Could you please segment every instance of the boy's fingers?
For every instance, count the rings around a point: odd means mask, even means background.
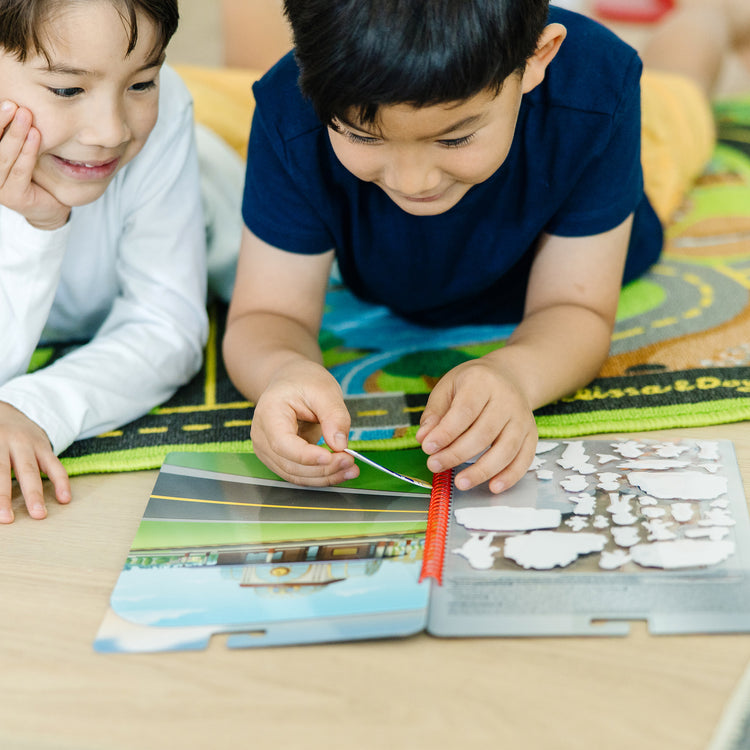
[[[36,155],[31,156],[22,149],[13,162],[7,164],[0,161],[0,187],[9,202],[12,201],[18,208],[22,207],[23,201],[28,200],[28,193],[32,180],[32,175],[36,162]]]
[[[326,417],[321,423],[321,427],[324,439],[327,445],[334,451],[342,451],[347,447],[351,421],[348,410],[342,404]]]
[[[340,387],[331,379],[324,381],[321,387],[312,389],[304,394],[305,407],[309,410],[313,420],[319,424],[322,435],[327,445],[334,451],[342,451],[347,445],[351,419],[349,412],[344,402]]]
[[[421,418],[419,427],[416,435],[416,439],[421,442],[440,421],[451,406],[452,388],[448,386],[445,379],[439,381],[433,389],[429,397]]]
[[[14,514],[11,505],[11,500],[9,495],[7,496],[0,492],[0,524],[11,524],[14,520]]]
[[[39,465],[51,482],[55,490],[56,500],[62,504],[66,504],[70,502],[72,497],[69,478],[65,469],[60,461],[54,454],[50,454],[49,459],[39,458]]]
[[[16,111],[18,107],[12,102],[7,100],[0,103],[0,137],[5,129],[13,119]]]
[[[254,449],[270,469],[288,481],[309,486],[329,486],[354,477],[358,473],[352,457],[345,453],[332,454],[327,449],[307,443],[300,438],[296,438],[299,444],[289,451],[280,453],[272,449],[268,452],[264,452],[264,446],[259,445]],[[292,458],[286,456],[291,452]]]
[[[346,473],[354,464],[354,459],[347,453],[332,453],[327,449],[321,446],[311,444],[296,436],[294,438],[284,441],[284,445],[272,446],[276,462],[287,476],[293,476],[301,480],[323,479],[332,476]]]
[[[533,460],[537,439],[536,434],[528,435],[515,458],[506,467],[490,480],[489,487],[491,492],[497,494],[511,487],[515,484],[526,474]]]
[[[536,443],[536,433],[527,433],[521,436],[506,436],[491,447],[473,464],[456,476],[456,486],[460,489],[468,489],[489,480],[489,490],[495,494],[509,488],[521,479],[528,469],[533,459]]]
[[[22,195],[27,191],[32,180],[33,171],[37,162],[40,139],[39,132],[32,128],[28,134],[17,157],[8,169],[4,185],[4,189],[15,191],[18,195]]]
[[[513,438],[506,431],[508,424],[493,421],[483,414],[475,422],[442,449],[432,453],[427,460],[427,467],[435,473],[455,466],[471,459],[487,449],[480,459],[467,470],[469,474],[462,472],[462,476],[472,475],[480,477],[466,486],[457,485],[461,489],[465,489],[489,478],[494,472],[481,476],[481,470],[494,462],[495,472],[498,466],[502,469],[517,449],[517,443],[514,450]],[[431,435],[426,442],[432,440]],[[498,430],[502,438],[498,437]]]
[[[287,473],[283,472],[277,472],[289,481],[294,483],[312,487],[325,487],[339,484],[344,481],[355,478],[359,473],[359,468],[354,465],[349,467],[318,475],[308,475],[307,473],[291,472]]]
[[[297,462],[305,461],[307,454],[307,462],[316,464],[316,451],[309,452],[305,449],[314,447],[299,435],[299,426],[298,415],[290,408],[264,408],[265,404],[259,400],[251,427],[251,438],[254,445],[266,448],[281,459]]]
[[[275,411],[270,419],[259,418],[257,412],[250,432],[255,451],[273,471],[290,481],[309,484],[328,485],[344,479],[344,475],[352,468],[353,460],[347,453],[332,453],[324,447],[309,442],[297,433],[298,425],[293,413],[286,415]]]
[[[5,460],[0,461],[0,523],[6,524],[13,522],[14,516],[11,503],[12,499],[12,490],[11,469],[9,461]]]
[[[0,141],[0,172],[6,176],[10,173],[26,143],[28,133],[31,127],[31,115],[27,110],[19,109],[16,113],[11,123],[5,130]]]
[[[429,455],[433,455],[449,446],[458,450],[465,450],[454,445],[469,429],[473,434],[477,434],[476,426],[477,420],[485,414],[487,403],[487,396],[483,393],[462,394],[457,395],[440,421],[424,439],[422,446],[424,451]],[[487,445],[489,441],[483,446],[478,446],[474,452],[466,455],[470,457]],[[499,429],[499,426],[495,426],[495,435]]]
[[[17,480],[31,518],[40,519],[46,518],[47,513],[46,506],[44,501],[43,486],[39,466],[33,452],[24,451],[18,456],[13,456],[13,464]]]

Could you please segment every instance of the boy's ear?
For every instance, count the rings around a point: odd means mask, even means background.
[[[546,26],[539,39],[536,51],[527,61],[522,80],[522,93],[528,93],[541,83],[544,78],[547,67],[557,54],[567,34],[566,28],[562,24],[554,23]]]

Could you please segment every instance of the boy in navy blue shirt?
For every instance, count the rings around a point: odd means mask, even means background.
[[[537,439],[533,410],[591,381],[607,356],[621,282],[638,277],[659,257],[663,225],[710,154],[714,136],[707,95],[726,47],[750,22],[740,2],[696,6],[677,14],[650,54],[654,66],[690,76],[660,75],[648,86],[658,128],[668,124],[666,135],[644,157],[661,184],[645,184],[641,163],[641,61],[632,49],[590,19],[548,6],[547,0],[286,0],[285,7],[294,32],[295,52],[282,59],[255,87],[256,106],[249,148],[243,215],[246,225],[224,348],[229,373],[240,390],[257,403],[252,430],[254,449],[267,465],[286,479],[305,484],[332,484],[357,475],[357,468],[345,452],[350,421],[338,384],[322,366],[317,340],[329,272],[335,256],[346,284],[359,296],[424,325],[520,322],[505,347],[448,371],[431,393],[417,436],[435,472],[483,455],[455,478],[460,489],[488,480],[491,492],[500,492],[518,480],[530,465]],[[687,65],[676,55],[681,43],[691,50]],[[321,433],[332,453],[315,444]]]

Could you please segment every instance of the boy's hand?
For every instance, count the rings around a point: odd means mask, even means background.
[[[359,471],[350,455],[341,452],[347,446],[350,418],[339,385],[323,366],[307,360],[296,360],[281,369],[263,392],[255,408],[251,431],[254,451],[266,466],[283,478],[294,483],[315,486],[332,485],[357,476]],[[322,435],[333,453],[316,443]]]
[[[69,481],[66,471],[52,450],[46,434],[39,426],[9,404],[0,402],[0,523],[11,523],[14,517],[11,505],[12,489],[11,470],[15,470],[15,474],[31,518],[42,519],[47,515],[44,499],[41,472],[46,473],[54,486],[57,501],[64,504],[70,502],[71,494]]]
[[[32,176],[39,154],[41,135],[32,123],[32,113],[27,109],[5,100],[0,106],[0,203],[22,215],[34,227],[47,230],[57,229],[67,223],[71,208],[62,204],[51,194],[33,181]]]
[[[468,489],[490,479],[489,490],[497,494],[516,483],[527,471],[534,457],[537,441],[537,429],[532,410],[520,386],[497,366],[481,358],[456,366],[441,378],[429,397],[416,438],[430,457],[426,463],[433,473],[454,467],[485,451],[477,461],[457,475],[455,481],[458,489]]]

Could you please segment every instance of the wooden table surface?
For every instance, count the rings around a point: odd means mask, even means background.
[[[644,624],[635,622],[625,638],[438,639],[425,635],[395,640],[252,650],[228,650],[220,636],[203,652],[103,656],[93,651],[92,644],[152,488],[156,471],[125,474],[81,476],[73,479],[74,502],[66,507],[57,506],[50,493],[50,516],[43,522],[30,520],[16,497],[17,522],[0,530],[0,749],[5,750],[119,750],[244,747],[251,748],[454,748],[476,743],[487,748],[646,750],[703,750],[750,656],[750,635],[650,636]],[[728,438],[734,441],[747,492],[750,497],[750,422],[711,428],[644,433],[648,437]]]

